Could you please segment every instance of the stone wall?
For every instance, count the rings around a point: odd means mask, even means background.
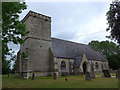
[[[19,64],[21,68],[20,67],[21,72],[38,72],[42,73],[44,75],[49,72],[50,65],[49,56],[50,56],[49,54],[49,50],[52,46],[50,45],[52,45],[51,40],[51,18],[43,15],[32,12],[29,12],[28,16],[27,14],[26,16],[23,20],[24,24],[26,24],[26,29],[31,32],[27,35],[21,38],[25,41],[23,45],[20,46],[20,55],[24,54],[23,53],[28,57],[24,58],[20,58],[19,61],[20,61],[19,63],[21,64]],[[39,76],[38,73],[37,74],[37,76]]]
[[[88,60],[86,56],[87,55],[83,55],[83,57],[79,67],[77,68],[73,68],[73,64],[75,59],[71,59],[59,58],[54,58],[54,60],[56,72],[58,72],[59,75],[63,74],[61,73],[66,73],[73,74],[74,71],[74,74],[79,75],[83,73],[83,64],[86,63],[87,67],[87,71],[91,72],[92,70],[92,66],[93,64],[94,72],[102,72],[103,69],[107,69],[108,70],[109,69],[108,64],[108,62],[104,62],[95,60]],[[61,62],[64,61],[65,61],[66,65],[66,69],[65,70],[61,70]],[[96,62],[98,65],[98,67],[96,67]]]
[[[38,15],[32,12],[31,13],[30,11],[29,16],[25,17],[24,24],[26,24],[26,30],[30,31],[31,32],[27,35],[21,38],[25,39],[29,37],[42,39],[45,40],[51,40],[51,18],[43,15],[43,16]]]
[[[102,72],[102,70],[109,70],[108,62],[105,62],[93,60],[89,63],[93,63],[94,71],[97,72]],[[98,65],[98,67],[96,67],[96,62]]]
[[[29,37],[26,41],[27,46],[26,44],[23,51],[22,49],[22,51],[26,52],[25,53],[28,57],[28,70],[33,71],[48,71],[49,69],[49,50],[51,42],[49,41],[41,40],[30,38]]]
[[[68,73],[69,74],[73,72],[73,67],[74,59],[70,59],[60,58],[54,58],[55,68],[56,69],[58,70],[59,75],[61,75],[61,73]],[[64,61],[65,61],[66,65],[66,69],[65,70],[61,70],[61,62]]]
[[[83,63],[85,63],[86,61],[87,67],[87,71],[91,72],[89,71],[91,71],[91,67],[90,62],[87,58],[86,55],[83,55],[83,57],[79,67],[80,67],[80,70],[78,71],[83,72]]]

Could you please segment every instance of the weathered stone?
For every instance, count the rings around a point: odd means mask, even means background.
[[[85,74],[85,79],[89,81],[92,80],[91,75],[90,77],[90,72],[87,71]]]
[[[120,70],[119,68],[116,72],[116,78],[120,79]]]
[[[52,72],[59,72],[60,75],[68,75],[70,74],[81,75],[81,72],[91,71],[91,69],[89,61],[95,57],[96,60],[96,56],[94,55],[102,56],[100,53],[96,52],[86,45],[82,44],[73,43],[68,41],[55,38],[52,38],[51,35],[51,18],[47,16],[37,13],[30,11],[25,17],[22,21],[26,26],[26,30],[27,30],[31,31],[25,36],[20,37],[25,41],[20,47],[20,50],[17,55],[16,69],[16,73],[22,73],[22,75],[21,76],[26,78],[34,76],[35,73],[35,76],[45,76],[52,75]],[[106,59],[104,57],[105,62],[97,61],[99,60],[91,61],[92,63],[104,64],[102,65],[103,69],[107,69],[108,69],[108,63]],[[64,61],[65,63],[65,70],[61,69],[61,62]],[[94,74],[91,75],[91,78],[95,78]],[[92,71],[94,71],[94,64],[92,66]],[[100,69],[101,67],[99,66],[99,69],[96,69],[101,71],[102,69]],[[53,78],[56,78],[56,74],[55,77]],[[86,52],[86,54],[83,53]],[[34,75],[33,73],[34,71]],[[88,57],[89,56],[91,57]]]
[[[96,78],[94,72],[90,72],[90,76],[93,80],[94,79]]]
[[[32,76],[32,80],[36,79],[35,78],[35,73],[33,73]]]
[[[49,54],[49,47],[50,49],[52,45],[51,44],[51,24],[50,20],[51,21],[49,17],[42,15],[41,17],[40,14],[35,13],[31,11],[30,11],[28,15],[24,18],[24,22],[22,22],[26,25],[26,29],[30,31],[30,33],[25,36],[22,37],[23,41],[24,39],[25,41],[23,45],[21,45],[19,55],[19,63],[20,63],[19,65],[18,72],[25,72],[32,71],[36,72],[45,73],[49,72],[50,67]],[[22,57],[22,53],[25,53],[26,57],[27,55],[27,60],[24,60],[26,59]],[[31,14],[37,15],[37,17],[31,16]],[[46,19],[43,19],[44,18]]]
[[[57,74],[55,73],[53,73],[53,79],[57,79]]]
[[[108,70],[103,70],[104,77],[111,77],[111,76]]]

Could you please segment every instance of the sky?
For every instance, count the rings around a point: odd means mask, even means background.
[[[99,1],[92,0],[88,1],[88,0],[83,1],[83,0],[79,2],[75,0],[75,2],[68,1],[64,2],[63,0],[60,2],[56,2],[53,0],[53,2],[47,2],[49,1],[43,2],[37,1],[37,0],[29,2],[31,1],[27,0],[26,4],[28,5],[27,9],[23,11],[20,15],[20,20],[22,20],[27,13],[31,10],[38,13],[49,16],[52,18],[51,27],[51,36],[57,38],[58,38],[75,42],[86,44],[88,44],[90,41],[95,40],[103,41],[107,40],[109,40],[105,37],[109,35],[109,32],[106,32],[107,25],[106,14],[106,13],[109,9],[109,5],[110,7],[111,0],[97,0]],[[10,48],[11,46],[16,53],[19,49],[19,45],[17,45],[9,44]]]

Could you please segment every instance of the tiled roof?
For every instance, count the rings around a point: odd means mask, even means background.
[[[58,39],[56,38],[52,38],[52,46],[53,52],[56,57],[68,58],[72,58],[76,59],[76,57],[81,57],[85,54],[89,61],[90,60],[94,60],[103,61],[107,61],[107,59],[100,53],[93,50],[90,46],[83,44],[73,42],[65,40]]]

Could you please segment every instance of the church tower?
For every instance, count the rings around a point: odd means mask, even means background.
[[[21,72],[22,72],[22,75],[23,73],[25,77],[31,77],[34,72],[36,76],[47,76],[49,73],[50,62],[49,61],[49,49],[50,49],[52,44],[51,43],[51,17],[46,16],[38,13],[32,12],[34,11],[29,11],[29,12],[22,21],[23,21],[23,22],[26,26],[26,30],[30,31],[29,34],[21,38],[24,40],[24,44],[20,46],[19,56],[18,57],[19,63],[19,67],[18,71]]]

